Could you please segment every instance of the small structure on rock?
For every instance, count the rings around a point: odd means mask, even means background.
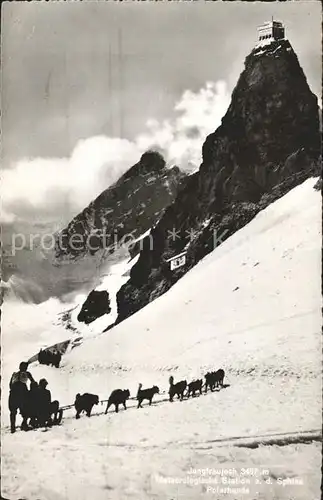
[[[264,23],[264,24],[258,27],[258,45],[268,44],[276,41],[285,39],[285,29],[282,22],[276,21],[272,20]]]
[[[183,252],[174,256],[169,259],[166,260],[166,262],[170,264],[170,270],[172,271],[176,269],[185,265],[186,261],[186,251]]]

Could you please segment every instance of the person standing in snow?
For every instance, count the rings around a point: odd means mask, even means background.
[[[28,397],[28,401],[27,410],[28,416],[30,419],[29,425],[33,428],[36,428],[38,425],[38,417],[39,407],[38,400],[39,386],[37,382],[31,382]]]
[[[9,385],[10,391],[9,396],[9,400],[8,404],[10,413],[10,419],[11,433],[14,433],[16,430],[16,420],[17,410],[19,409],[21,416],[22,414],[23,420],[21,426],[21,430],[28,430],[26,411],[25,412],[29,393],[27,385],[28,381],[35,382],[30,372],[27,371],[28,367],[28,362],[21,362],[19,366],[19,371],[13,373]]]
[[[39,381],[38,400],[38,420],[40,427],[45,426],[48,422],[50,418],[51,392],[46,388],[48,384],[47,380],[43,378]]]
[[[62,421],[63,411],[59,409],[59,403],[57,400],[53,401],[51,399],[51,392],[46,388],[48,384],[47,379],[41,379],[39,382],[39,387],[37,396],[38,412],[38,423],[40,427],[51,426],[54,424],[58,424]],[[54,418],[51,417],[54,416]]]

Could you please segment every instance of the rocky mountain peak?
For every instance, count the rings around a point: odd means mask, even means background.
[[[149,169],[153,167],[155,170],[159,170],[163,169],[166,165],[166,163],[163,157],[159,152],[155,151],[148,151],[144,153],[143,154],[140,159],[140,162],[143,168],[146,168],[149,172]]]
[[[86,255],[94,255],[98,250],[107,249],[109,254],[114,252],[115,247],[126,238],[136,238],[143,234],[157,222],[163,211],[174,199],[178,191],[183,185],[185,174],[176,167],[168,169],[164,159],[159,152],[149,151],[142,155],[138,163],[132,166],[126,173],[122,175],[116,183],[105,190],[79,214],[57,235],[55,252],[57,261],[62,262],[66,260],[77,259]]]
[[[159,152],[155,151],[148,151],[143,153],[138,163],[133,166],[124,174],[120,178],[117,183],[117,185],[121,185],[124,181],[140,176],[145,176],[151,174],[161,174],[166,167],[166,163],[163,157]]]
[[[217,184],[223,196],[242,201],[258,201],[267,189],[274,185],[289,155],[299,152],[304,148],[310,154],[315,156],[320,148],[319,121],[317,99],[310,91],[304,73],[288,40],[274,41],[265,47],[259,47],[252,50],[245,60],[245,68],[241,75],[233,92],[231,103],[220,127],[208,137],[203,146],[203,161],[200,171],[202,177],[216,174],[220,177]]]
[[[309,177],[320,172],[320,152],[321,144],[317,98],[311,91],[297,57],[288,40],[279,40],[253,49],[245,60],[245,67],[232,94],[232,100],[219,128],[205,139],[202,151],[203,160],[199,171],[191,176],[151,233],[154,239],[153,250],[148,244],[144,245],[137,262],[131,271],[131,278],[118,293],[119,322],[129,316],[166,291],[184,274],[204,256],[237,230],[247,223],[263,208]],[[182,251],[186,251],[186,264],[172,272],[167,263],[168,259]]]

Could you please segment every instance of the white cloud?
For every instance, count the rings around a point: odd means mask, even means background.
[[[66,217],[68,219],[82,209],[94,198],[107,187],[117,180],[121,173],[127,170],[130,166],[138,161],[138,151],[136,145],[127,140],[100,136],[79,141],[72,153],[71,158],[43,158],[25,159],[18,162],[12,169],[4,170],[2,174],[2,214],[6,216],[6,220],[10,216],[20,219],[32,219],[36,212],[38,221],[43,213],[44,218],[52,218],[56,216],[62,220]]]
[[[174,121],[164,121],[162,124],[154,120],[148,120],[147,125],[148,131],[137,138],[137,143],[141,149],[147,149],[153,146],[157,146],[163,151],[166,160],[168,164],[175,164],[179,166],[184,170],[191,170],[199,166],[202,160],[202,146],[207,135],[212,132],[221,124],[221,120],[227,109],[230,102],[230,96],[225,82],[221,81],[215,83],[209,82],[196,93],[189,90],[185,91],[180,100],[174,107],[175,113],[178,115]]]
[[[161,122],[149,119],[146,132],[139,135],[133,142],[123,139],[98,136],[79,141],[69,158],[40,158],[24,159],[18,162],[10,169],[2,171],[2,212],[5,217],[32,220],[36,213],[38,220],[58,217],[59,220],[69,219],[81,210],[101,192],[115,181],[131,166],[137,162],[144,151],[155,148],[163,153],[168,165],[177,165],[184,170],[193,170],[201,164],[202,145],[207,135],[218,127],[231,99],[224,81],[215,83],[210,82],[196,93],[186,90],[174,107],[175,119]]]

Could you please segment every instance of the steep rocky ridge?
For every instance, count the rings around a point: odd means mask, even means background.
[[[129,242],[144,233],[157,222],[165,208],[172,202],[185,179],[185,175],[176,166],[168,169],[162,156],[156,152],[145,152],[139,162],[130,168],[115,184],[104,191],[87,207],[71,221],[67,227],[57,234],[55,251],[56,259],[61,262],[67,259],[77,259],[85,255],[92,255],[103,248],[108,248],[111,254],[114,250],[115,246],[125,241]]]
[[[231,103],[220,127],[206,138],[203,148],[203,160],[198,172],[191,175],[173,203],[168,207],[158,223],[151,231],[154,246],[151,250],[150,238],[146,237],[139,259],[131,271],[129,280],[120,290],[117,296],[118,304],[118,322],[128,317],[166,291],[185,273],[216,246],[251,220],[259,211],[309,177],[320,173],[320,158],[321,140],[319,128],[319,110],[316,96],[310,91],[306,78],[289,41],[285,40],[252,50],[245,60],[245,67],[233,92]],[[187,251],[186,265],[171,272],[167,260],[183,250]]]

